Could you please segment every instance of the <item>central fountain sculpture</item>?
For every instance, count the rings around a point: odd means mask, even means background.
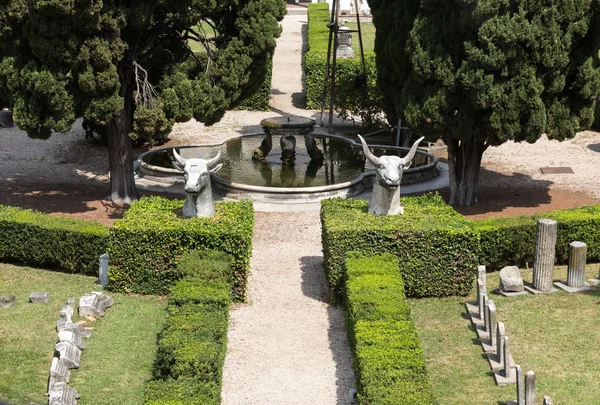
[[[297,117],[285,116],[283,117],[274,117],[263,119],[261,125],[266,135],[259,147],[254,150],[253,155],[253,160],[263,161],[272,149],[273,145],[272,138],[272,133],[279,133],[282,135],[280,139],[281,155],[281,159],[284,165],[292,165],[295,159],[296,141],[295,135],[300,135],[304,136],[306,150],[309,154],[312,160],[323,161],[323,152],[317,147],[316,142],[312,134],[316,121],[305,117]]]
[[[215,157],[209,160],[196,158],[186,159],[182,157],[173,149],[172,151],[174,159],[172,162],[174,168],[184,173],[185,184],[184,188],[186,195],[182,213],[184,217],[211,217],[215,215],[215,210],[211,184],[210,172],[216,172],[223,166],[219,163],[221,156],[220,150]]]
[[[415,142],[406,156],[402,158],[395,156],[386,156],[376,157],[370,150],[364,139],[358,135],[363,147],[363,151],[368,160],[374,167],[376,174],[376,178],[373,187],[372,199],[369,208],[369,213],[376,215],[400,215],[404,214],[404,209],[400,201],[400,186],[403,170],[409,167],[419,144],[425,137],[421,137]]]

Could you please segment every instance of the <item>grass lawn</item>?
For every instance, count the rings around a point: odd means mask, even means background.
[[[598,347],[600,340],[600,289],[595,289],[590,292],[575,294],[563,292],[535,296],[528,295],[511,298],[489,293],[497,307],[498,321],[504,322],[510,340],[511,352],[516,363],[521,365],[523,372],[533,370],[537,377],[537,404],[541,404],[544,395],[549,395],[557,405],[588,405],[598,403],[600,390],[600,354]],[[474,301],[475,295],[465,298],[425,299],[411,300],[411,311],[421,339],[436,397],[442,405],[498,405],[510,400],[516,400],[516,386],[500,387],[496,386],[487,362],[484,358],[475,332],[466,316],[464,301]],[[488,293],[497,288],[499,282],[498,273],[487,273]],[[555,281],[566,280],[566,266],[555,268]],[[588,265],[585,278],[596,278],[598,274],[598,265]],[[525,282],[531,281],[531,270],[521,270]]]
[[[47,386],[47,379],[57,338],[56,323],[61,308],[71,296],[77,301],[83,294],[99,290],[95,283],[95,278],[49,271],[0,263],[0,294],[16,294],[17,302],[10,308],[0,308],[0,398],[19,404],[46,403],[48,399],[44,396]],[[92,337],[84,340],[87,347],[82,354],[80,370],[72,370],[71,384],[81,395],[80,404],[142,404],[145,381],[151,380],[156,348],[156,339],[166,318],[165,302],[157,297],[143,297],[109,293],[115,300],[115,305],[106,311],[106,315],[93,324],[86,325],[94,328]],[[28,297],[31,292],[50,292],[49,304],[28,304]]]
[[[361,21],[361,31],[363,43],[363,47],[365,52],[372,52],[374,48],[375,34],[375,28],[373,24],[364,22]],[[352,35],[352,47],[357,57],[360,57],[360,45],[358,33],[354,32]],[[346,22],[344,25],[353,30],[357,30],[357,22]]]

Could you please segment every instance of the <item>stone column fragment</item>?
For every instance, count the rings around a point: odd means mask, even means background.
[[[525,405],[535,405],[536,383],[536,377],[534,372],[530,370],[526,373],[525,378]]]
[[[576,241],[569,244],[569,261],[568,268],[567,285],[571,287],[580,288],[585,286],[585,270],[586,262],[587,246],[585,243]]]
[[[520,365],[516,365],[516,376],[517,398],[517,405],[525,405],[525,394],[524,381],[522,371],[522,369]]]
[[[557,237],[557,222],[550,219],[540,219],[537,223],[536,239],[533,266],[533,277],[532,284],[534,289],[543,292],[550,292],[553,287],[553,273],[555,257],[555,249]]]
[[[497,323],[496,336],[496,353],[498,357],[498,362],[502,364],[504,363],[504,347],[505,327],[502,321]]]
[[[493,348],[496,343],[496,339],[497,319],[497,313],[495,305],[493,300],[488,301],[488,316],[489,326],[487,330],[489,334],[490,344]]]
[[[511,377],[510,359],[509,340],[508,336],[504,336],[503,341],[503,346],[504,350],[503,357],[503,361],[504,367],[502,371],[503,376],[507,379],[510,379]]]

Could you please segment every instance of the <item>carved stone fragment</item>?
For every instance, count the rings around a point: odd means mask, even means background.
[[[80,298],[79,303],[79,313],[80,317],[89,316],[95,317],[99,317],[104,316],[104,306],[101,301],[98,295],[92,294],[86,294]]]
[[[78,349],[83,350],[84,350],[86,346],[85,345],[82,340],[81,336],[75,332],[71,331],[67,331],[63,330],[59,331],[58,336],[60,342],[66,342],[75,345]]]
[[[50,298],[50,294],[46,292],[34,292],[29,295],[29,301],[32,303],[48,303],[48,302]]]
[[[68,383],[70,380],[70,371],[65,365],[63,361],[56,357],[54,357],[52,363],[50,371],[49,380],[48,390],[57,383],[61,382]]]
[[[92,294],[97,295],[104,306],[105,308],[109,308],[113,306],[114,304],[114,300],[112,297],[101,292],[92,291],[91,295]]]
[[[70,387],[64,382],[59,382],[50,387],[49,394],[49,405],[77,405],[77,397],[79,396],[76,390]]]
[[[6,308],[10,307],[14,304],[16,300],[16,296],[14,295],[0,295],[0,308]]]
[[[56,327],[58,331],[66,325],[72,323],[72,318],[74,311],[74,298],[70,298],[67,302],[67,304],[62,307]]]
[[[63,361],[65,366],[70,369],[75,368],[79,368],[80,364],[81,350],[74,345],[70,343],[66,342],[57,343],[55,347],[57,352],[59,353],[59,359]]]
[[[83,338],[90,338],[92,334],[92,332],[80,324],[78,323],[69,323],[62,326],[62,328],[58,331],[67,331],[72,332],[82,337]]]

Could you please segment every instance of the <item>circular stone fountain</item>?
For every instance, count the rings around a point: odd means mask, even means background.
[[[266,202],[315,202],[325,198],[355,196],[373,185],[374,171],[365,169],[365,158],[360,144],[343,137],[332,135],[310,135],[315,144],[308,147],[317,147],[322,153],[322,159],[312,159],[307,148],[308,142],[299,142],[295,148],[295,159],[291,161],[282,160],[281,150],[276,147],[260,160],[253,157],[265,138],[265,133],[234,137],[216,145],[186,146],[176,147],[183,158],[213,158],[220,150],[223,167],[216,173],[211,173],[213,191],[220,196],[235,199],[249,199]],[[172,147],[149,151],[139,156],[137,170],[138,175],[149,180],[170,184],[183,183],[183,174],[172,167]],[[403,171],[402,184],[408,184],[430,180],[438,175],[436,157],[418,149],[410,168]],[[405,156],[409,149],[389,146],[369,145],[376,156],[387,155]],[[273,145],[280,145],[281,137],[289,135],[271,134]]]

